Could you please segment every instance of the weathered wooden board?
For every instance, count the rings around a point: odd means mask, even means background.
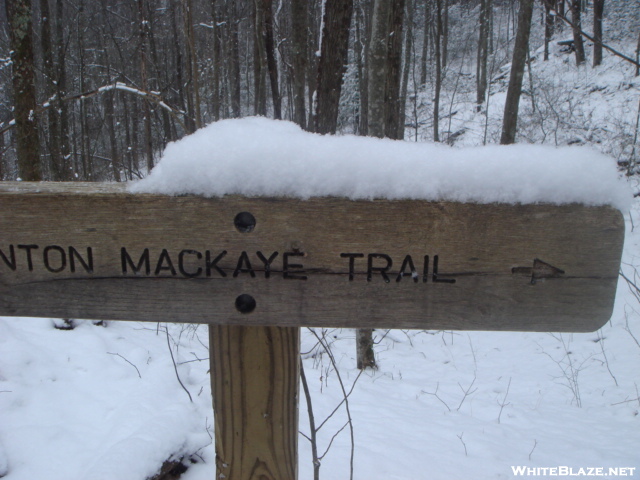
[[[190,196],[131,195],[120,184],[54,184],[4,183],[0,185],[0,315],[62,317],[248,325],[367,327],[483,330],[590,331],[601,327],[611,316],[625,228],[620,212],[609,207],[443,203],[419,201],[352,201],[336,198],[299,199],[226,197],[214,199]]]

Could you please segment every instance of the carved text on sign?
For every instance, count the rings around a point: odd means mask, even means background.
[[[225,250],[208,250],[184,249],[173,252],[165,248],[158,253],[148,248],[137,250],[121,246],[118,257],[115,261],[122,276],[153,277],[165,276],[191,278],[213,277],[222,278],[248,275],[253,278],[259,275],[269,279],[273,273],[281,274],[284,279],[306,280],[313,271],[328,273],[327,269],[315,269],[305,270],[303,263],[307,253],[299,251],[281,253],[256,251],[251,254],[246,251],[234,254]],[[89,247],[25,244],[11,244],[7,247],[0,249],[0,268],[13,271],[26,270],[30,272],[43,269],[51,273],[101,274],[94,268],[97,249]],[[420,282],[455,283],[455,279],[443,278],[439,271],[439,256],[425,255],[415,260],[411,255],[405,255],[401,260],[399,269],[393,270],[394,261],[390,255],[383,253],[341,253],[339,258],[346,259],[345,267],[350,281],[361,275],[370,283],[377,277],[388,283],[392,281],[399,282],[406,277],[416,283]]]

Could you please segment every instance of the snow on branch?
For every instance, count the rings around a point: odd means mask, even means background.
[[[64,97],[58,101],[56,94],[35,110],[35,114],[40,114],[59,102],[66,102],[79,100],[81,101],[106,92],[113,91],[120,91],[129,93],[140,97],[159,106],[169,112],[186,132],[187,129],[182,119],[187,116],[186,112],[172,107],[165,103],[161,96],[154,92],[148,92],[125,84],[120,81],[115,83],[106,85],[93,90]],[[0,133],[1,135],[15,126],[15,120],[11,120],[5,124],[0,126]]]

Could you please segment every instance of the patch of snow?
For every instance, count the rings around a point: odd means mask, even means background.
[[[306,132],[294,123],[257,117],[219,121],[167,146],[162,158],[148,177],[129,186],[130,191],[173,195],[192,194],[210,197],[232,194],[251,196],[284,196],[304,199],[321,196],[335,196],[353,199],[415,199],[487,203],[534,203],[608,205],[627,211],[631,200],[630,189],[618,174],[614,160],[588,147],[561,147],[523,145],[474,147],[455,149],[439,144],[406,142],[349,135],[341,136],[320,135]]]

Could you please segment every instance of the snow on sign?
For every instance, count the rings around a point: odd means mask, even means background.
[[[58,184],[1,183],[0,188],[0,315],[115,319],[242,325],[369,327],[438,329],[552,331],[593,331],[611,317],[624,233],[623,218],[618,210],[607,206],[433,202],[421,200],[352,200],[330,196],[309,199],[227,196],[216,198],[128,193],[123,186],[110,184]]]

